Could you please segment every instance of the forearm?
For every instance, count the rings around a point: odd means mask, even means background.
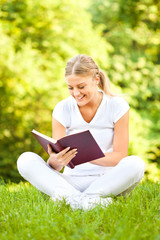
[[[105,155],[105,157],[97,159],[98,160],[91,161],[92,164],[109,167],[115,166],[119,163],[121,159],[127,156],[128,155],[121,152],[109,152],[111,153],[107,153],[103,154]]]

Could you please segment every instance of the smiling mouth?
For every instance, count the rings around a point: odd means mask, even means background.
[[[84,95],[80,97],[76,97],[76,100],[79,101],[81,100],[86,96]]]

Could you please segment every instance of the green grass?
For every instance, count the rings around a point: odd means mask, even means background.
[[[102,208],[98,206],[94,209],[89,211],[77,210],[73,211],[70,206],[65,204],[65,201],[59,202],[54,202],[47,196],[38,191],[28,183],[14,184],[4,184],[3,181],[0,187],[0,240],[23,240],[30,239],[34,240],[63,239],[88,240],[93,239],[102,240],[106,239],[119,240],[146,239],[156,240],[160,240],[160,184],[158,183],[146,182],[139,184],[129,197],[126,198],[122,197],[115,198],[112,204],[106,208]]]

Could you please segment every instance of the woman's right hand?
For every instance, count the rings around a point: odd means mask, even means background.
[[[77,153],[77,149],[73,149],[69,151],[70,147],[68,147],[58,153],[53,152],[53,151],[50,145],[48,145],[48,152],[50,156],[47,162],[51,167],[58,171],[59,171],[65,166],[75,157]]]

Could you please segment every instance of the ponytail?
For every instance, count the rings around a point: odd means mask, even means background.
[[[110,86],[110,82],[108,76],[101,70],[99,70],[99,74],[100,80],[98,86],[102,91],[104,91],[105,94],[112,96],[114,96],[114,95],[111,91]]]

